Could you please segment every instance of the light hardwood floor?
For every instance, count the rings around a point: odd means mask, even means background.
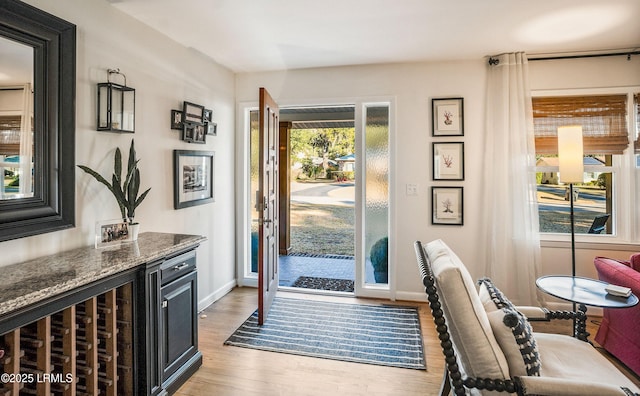
[[[396,302],[400,305],[410,305],[419,307],[428,370],[414,370],[345,362],[249,349],[222,345],[224,341],[246,320],[257,307],[257,290],[253,288],[237,288],[202,312],[199,322],[199,347],[203,354],[203,366],[176,392],[177,396],[203,396],[207,395],[238,396],[258,395],[301,396],[350,395],[382,396],[393,395],[411,396],[415,395],[426,396],[438,394],[444,366],[442,354],[428,304],[412,302]],[[319,299],[346,303],[389,304],[388,301],[279,292],[278,296],[305,299]],[[598,325],[589,320],[589,331],[594,335]],[[555,327],[553,331],[563,331],[567,329]]]

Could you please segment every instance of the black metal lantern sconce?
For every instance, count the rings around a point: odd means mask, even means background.
[[[121,73],[119,69],[107,69],[107,83],[98,83],[97,98],[97,105],[98,109],[97,126],[97,131],[107,131],[135,133],[135,89],[127,87],[125,75]],[[121,75],[124,80],[124,85],[117,84],[110,81],[111,74]]]

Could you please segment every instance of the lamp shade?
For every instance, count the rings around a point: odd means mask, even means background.
[[[563,126],[558,128],[558,146],[559,168],[559,178],[562,183],[582,183],[584,179],[583,144],[582,135],[582,126]]]

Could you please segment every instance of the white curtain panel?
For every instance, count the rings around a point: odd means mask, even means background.
[[[32,84],[28,83],[23,86],[23,101],[21,122],[20,145],[20,178],[19,191],[22,196],[30,196],[32,189],[32,169],[33,147],[33,137],[31,121],[33,110],[33,95],[31,85]]]
[[[540,272],[540,257],[539,224],[536,191],[535,164],[535,147],[533,129],[532,105],[528,79],[528,61],[525,53],[511,53],[493,57],[499,63],[488,65],[486,112],[486,137],[483,190],[483,207],[487,231],[480,233],[486,238],[485,249],[485,272],[511,301],[519,305],[538,305],[538,300],[535,281]]]

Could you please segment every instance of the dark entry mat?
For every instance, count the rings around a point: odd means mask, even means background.
[[[354,281],[352,280],[311,277],[301,276],[290,286],[293,287],[313,289],[333,291],[350,292],[354,292]]]

